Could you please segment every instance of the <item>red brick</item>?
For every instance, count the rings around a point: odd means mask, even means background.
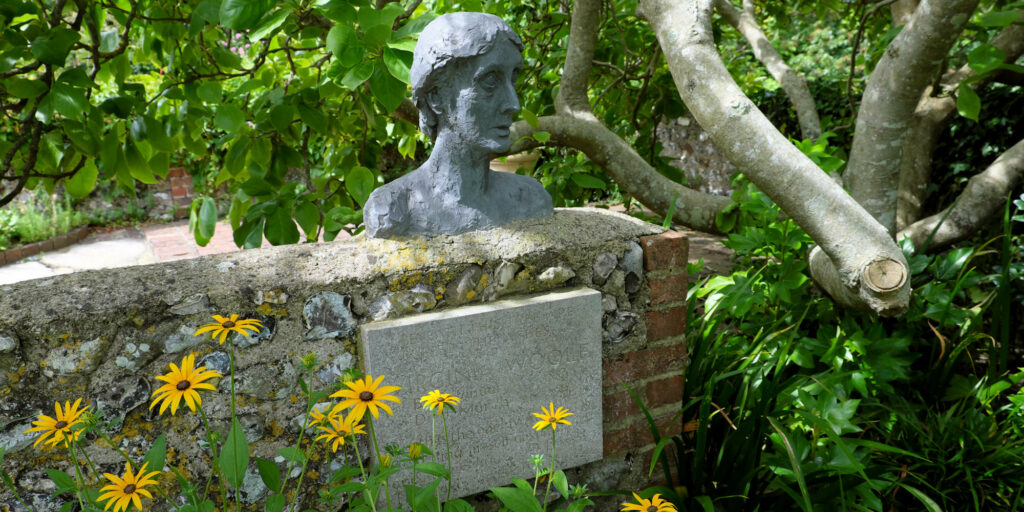
[[[56,246],[54,240],[55,239],[50,239],[40,242],[41,251],[51,251],[55,250]]]
[[[662,310],[647,311],[647,341],[654,341],[683,334],[685,330],[686,309],[685,305],[681,305]]]
[[[172,197],[176,198],[183,197],[187,196],[189,193],[188,189],[182,186],[173,186],[171,190]]]
[[[617,385],[621,383],[629,383],[641,379],[665,373],[666,371],[681,370],[685,359],[686,349],[684,342],[667,346],[644,349],[623,354],[614,358],[606,359],[603,363],[603,380],[605,385]]]
[[[177,167],[175,168],[171,168],[168,173],[168,177],[171,178],[181,177],[188,176],[187,171],[183,168]]]
[[[13,263],[17,261],[22,258],[22,249],[19,247],[17,248],[7,249],[9,250],[5,251],[6,255],[6,259],[7,263]]]
[[[620,391],[604,395],[603,398],[603,417],[605,422],[609,422],[624,419],[642,412],[639,407],[627,391]]]
[[[640,243],[644,253],[644,268],[649,271],[678,268],[685,268],[688,258],[688,239],[685,234],[675,231],[667,231],[661,234],[641,237]]]
[[[7,251],[0,251],[0,266],[5,265],[7,262]]]
[[[685,272],[661,278],[653,278],[649,280],[650,292],[650,305],[658,305],[681,301],[685,300],[688,287],[688,276]]]
[[[654,408],[662,405],[681,402],[683,399],[683,379],[681,374],[678,374],[650,382],[646,386],[646,406],[649,408]]]
[[[608,456],[646,447],[655,443],[652,433],[645,417],[639,416],[636,421],[623,428],[604,432],[603,447],[603,456]],[[676,412],[672,410],[672,414],[654,419],[661,437],[677,435],[681,432],[681,421],[677,418],[671,421]],[[647,465],[650,459],[648,457]]]

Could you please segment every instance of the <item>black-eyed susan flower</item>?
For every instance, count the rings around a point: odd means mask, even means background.
[[[327,416],[327,423],[316,427],[324,433],[317,437],[316,441],[323,439],[331,446],[332,452],[336,452],[338,447],[345,444],[346,438],[352,437],[356,434],[365,434],[364,425],[355,423],[359,421],[351,416],[343,419],[336,416]]]
[[[34,446],[37,446],[49,436],[48,445],[53,446],[70,438],[77,441],[81,434],[81,430],[72,431],[72,427],[81,422],[80,416],[90,407],[78,408],[83,399],[79,398],[72,404],[67,400],[62,408],[59,402],[55,402],[55,418],[46,415],[40,414],[37,420],[31,423],[35,426],[25,431],[25,433],[40,432],[44,433],[35,441]]]
[[[438,390],[434,390],[421,397],[420,400],[423,404],[424,408],[428,408],[436,414],[442,414],[445,406],[454,410],[454,406],[458,405],[461,399],[459,397],[446,393],[442,393]]]
[[[169,364],[171,371],[165,375],[156,376],[157,379],[166,383],[153,392],[154,398],[151,404],[150,409],[162,402],[159,412],[161,415],[169,406],[173,416],[183,398],[190,409],[195,413],[197,405],[201,404],[201,398],[197,391],[201,389],[210,390],[216,390],[213,385],[203,381],[223,376],[218,371],[208,370],[202,366],[195,368],[194,363],[195,354],[191,353],[182,359],[180,368],[173,363]]]
[[[318,408],[314,406],[309,412],[309,416],[311,420],[308,425],[311,426],[326,425],[328,420],[329,414],[326,414]]]
[[[152,494],[143,487],[157,483],[152,477],[159,475],[159,471],[146,473],[148,463],[144,463],[137,473],[133,474],[131,464],[126,462],[126,469],[124,475],[120,477],[106,472],[104,476],[112,483],[101,488],[100,492],[106,494],[100,494],[98,501],[108,501],[104,510],[108,510],[112,505],[114,512],[127,510],[129,502],[133,504],[137,510],[142,510],[140,495],[152,499]]]
[[[542,413],[531,413],[541,420],[532,425],[535,430],[540,431],[549,427],[553,430],[556,430],[558,424],[572,425],[565,418],[573,414],[563,407],[558,407],[556,411],[552,401],[548,408],[542,407]]]
[[[655,494],[651,500],[644,499],[635,493],[632,494],[637,503],[626,502],[622,503],[621,511],[625,512],[629,511],[644,512],[677,512],[676,507],[671,503],[662,499],[660,494]]]
[[[239,319],[237,314],[232,314],[230,318],[224,317],[220,315],[212,315],[215,322],[202,325],[194,334],[195,337],[205,333],[210,332],[213,339],[220,337],[219,343],[223,344],[228,334],[233,331],[241,334],[246,337],[250,336],[249,329],[255,333],[260,331],[263,327],[262,323],[255,319]]]
[[[345,398],[336,407],[337,411],[353,408],[349,416],[358,421],[362,419],[367,409],[371,412],[374,418],[379,418],[378,408],[382,409],[390,415],[394,415],[391,408],[382,401],[387,400],[401,404],[401,400],[389,394],[402,389],[396,386],[380,386],[385,376],[381,376],[374,380],[371,376],[367,376],[363,379],[345,383],[349,389],[343,389],[329,396],[333,398]]]
[[[409,451],[409,458],[414,461],[418,461],[422,456],[423,445],[422,444],[414,442],[410,444]]]

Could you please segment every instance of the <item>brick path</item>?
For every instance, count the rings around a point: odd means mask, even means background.
[[[234,243],[230,224],[225,221],[218,222],[213,237],[205,247],[200,247],[188,230],[188,220],[171,223],[144,227],[141,231],[149,243],[156,262],[162,262],[193,258],[204,255],[232,252],[240,250]],[[268,242],[264,240],[263,245],[268,246]]]

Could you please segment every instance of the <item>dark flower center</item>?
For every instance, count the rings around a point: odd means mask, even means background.
[[[177,390],[182,391],[189,389],[190,385],[191,385],[189,381],[185,380],[183,380],[178,383],[176,387]]]
[[[135,492],[136,488],[137,487],[133,484],[129,484],[123,489],[124,494],[131,494]]]
[[[54,425],[54,428],[58,430],[65,428],[68,426],[68,422],[63,420],[61,420]]]
[[[373,393],[372,393],[368,391],[364,391],[359,394],[359,398],[361,401],[368,402],[373,400]]]
[[[221,324],[222,328],[229,329],[235,327],[235,322],[229,320],[227,321],[226,321]]]
[[[646,508],[647,512],[656,512],[658,511],[658,507],[652,505]]]

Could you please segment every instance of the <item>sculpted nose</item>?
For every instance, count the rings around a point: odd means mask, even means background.
[[[520,110],[520,105],[515,88],[514,82],[508,84],[505,88],[505,93],[501,105],[501,113],[510,116],[514,116],[518,114]]]

